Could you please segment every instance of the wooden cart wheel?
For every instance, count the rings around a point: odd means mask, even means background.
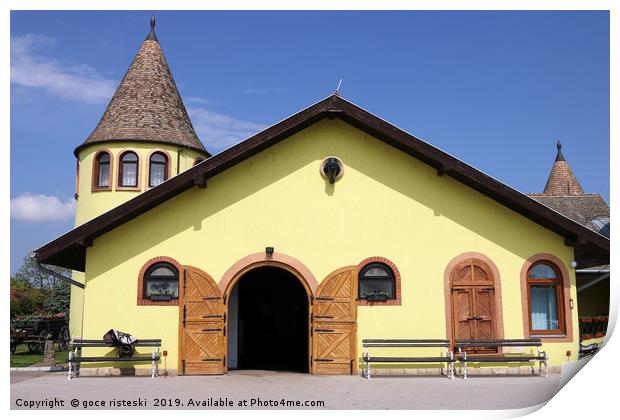
[[[39,333],[39,334],[37,338],[38,340],[36,344],[36,351],[41,354],[43,354],[44,353],[45,345],[48,335],[48,330],[44,330]]]
[[[61,351],[65,351],[68,349],[70,342],[71,339],[68,327],[66,325],[61,328],[61,329],[58,335],[59,350]]]

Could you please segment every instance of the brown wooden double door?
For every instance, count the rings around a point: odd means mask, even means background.
[[[227,372],[227,307],[226,296],[219,289],[216,282],[206,273],[194,267],[185,266],[179,292],[179,374],[222,374]],[[309,315],[310,321],[309,336],[310,372],[316,374],[352,374],[357,372],[356,364],[357,266],[350,266],[339,269],[328,275],[318,288],[313,299]]]
[[[356,361],[356,329],[357,307],[356,301],[357,291],[357,266],[348,266],[335,271],[326,277],[317,289],[312,310],[312,323],[311,340],[312,344],[311,361],[311,372],[315,374],[353,374],[357,372]]]
[[[471,259],[463,262],[454,270],[451,279],[452,315],[453,334],[452,338],[453,342],[463,339],[470,339],[491,340],[496,338],[495,292],[493,274],[487,265],[479,260]],[[477,349],[471,348],[469,352],[489,352],[489,348],[481,348]]]
[[[182,282],[179,288],[179,315],[180,319],[179,326],[179,373],[184,374],[221,374],[226,372],[226,307],[224,298],[214,280],[207,274],[201,270],[194,267],[184,266]]]

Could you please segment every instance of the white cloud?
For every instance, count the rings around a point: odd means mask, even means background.
[[[17,197],[11,199],[10,206],[11,217],[18,220],[37,222],[50,221],[61,221],[69,219],[74,216],[75,208],[75,201],[71,199],[63,202],[58,198],[54,196],[38,195],[33,195],[29,193],[22,193]]]
[[[188,108],[192,123],[198,134],[209,150],[213,152],[218,152],[253,135],[267,127],[264,125],[245,121],[204,109],[200,108]]]
[[[39,51],[54,48],[56,41],[52,38],[42,35],[27,34],[27,35],[11,38],[10,66],[11,70],[11,83],[32,88],[44,89],[49,93],[69,99],[90,103],[105,102],[112,97],[117,83],[113,80],[104,78],[94,68],[82,63],[64,63],[58,60],[45,57]]]
[[[213,101],[209,99],[207,99],[200,97],[188,96],[183,98],[185,102],[206,105],[212,105]]]

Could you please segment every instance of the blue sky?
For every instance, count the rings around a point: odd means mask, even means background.
[[[600,193],[609,203],[609,13],[603,12],[266,12],[158,11],[156,32],[200,139],[213,154],[331,94],[342,77],[342,96],[525,193],[541,193],[555,155],[555,140],[562,139],[565,155],[586,192]],[[75,160],[72,152],[95,127],[115,89],[148,32],[149,12],[27,12],[11,12],[11,273],[15,271],[26,253],[72,228]]]

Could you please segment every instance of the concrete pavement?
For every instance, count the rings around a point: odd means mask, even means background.
[[[497,376],[487,377],[473,376],[465,380],[458,378],[451,380],[440,376],[374,377],[369,381],[357,376],[319,376],[286,372],[252,371],[231,371],[225,376],[205,376],[161,377],[154,379],[146,377],[80,377],[68,381],[66,374],[42,372],[11,372],[11,409],[48,408],[72,409],[72,402],[78,409],[91,408],[208,409],[232,408],[237,409],[276,409],[280,408],[297,409],[509,409],[530,407],[549,400],[557,391],[560,375],[552,374],[547,378],[535,376]]]

